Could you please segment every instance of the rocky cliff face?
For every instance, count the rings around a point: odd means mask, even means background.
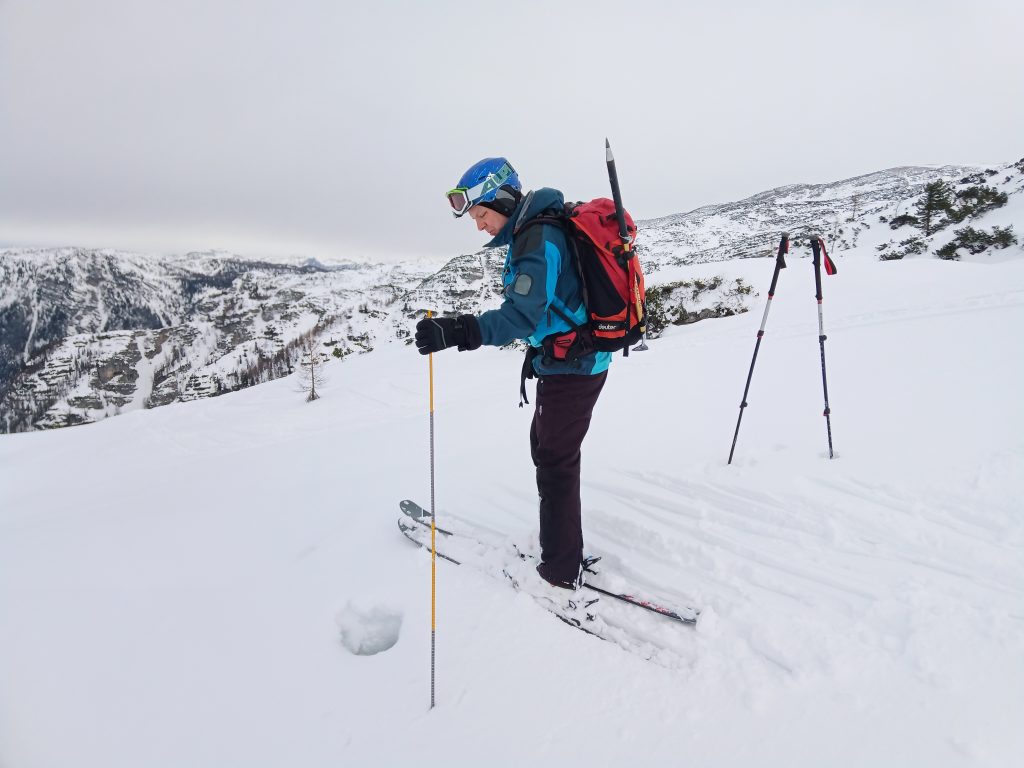
[[[330,267],[247,261],[226,255],[199,254],[170,258],[69,248],[40,251],[8,250],[0,254],[0,422],[4,432],[81,423],[139,407],[149,407],[223,393],[290,373],[299,358],[299,342],[311,336],[330,334],[338,357],[371,347],[375,333],[366,331],[367,321],[424,279],[432,270],[404,265],[348,264]]]
[[[216,395],[290,374],[300,359],[302,342],[313,339],[322,353],[339,357],[368,352],[383,343],[409,343],[411,326],[428,309],[445,314],[481,311],[499,306],[504,251],[496,249],[456,257],[443,266],[407,264],[283,264],[246,260],[221,252],[162,257],[103,250],[65,249],[0,251],[0,431],[10,432],[83,423],[128,410]],[[746,311],[758,295],[748,286],[715,278],[714,261],[774,255],[781,232],[789,232],[796,247],[809,233],[821,233],[835,258],[855,249],[874,248],[889,259],[908,239],[907,225],[892,226],[912,211],[927,184],[945,181],[953,191],[986,184],[1024,201],[1024,161],[994,169],[955,167],[894,169],[829,184],[785,186],[742,200],[639,223],[638,251],[649,281],[652,339],[666,326]],[[931,247],[949,243],[941,233],[922,238],[914,231],[915,256],[931,257]],[[680,276],[680,268],[707,265],[700,277]]]

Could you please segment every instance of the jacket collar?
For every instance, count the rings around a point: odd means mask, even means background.
[[[524,195],[504,226],[499,232],[485,247],[495,247],[504,246],[510,244],[514,233],[523,219],[529,209],[530,204],[535,193],[531,191]]]
[[[542,188],[525,194],[513,212],[505,226],[499,232],[485,247],[496,247],[509,245],[522,223],[549,209],[556,209],[561,210],[564,200],[561,191],[549,188]]]

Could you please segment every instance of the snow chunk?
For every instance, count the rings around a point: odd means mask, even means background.
[[[402,614],[382,606],[360,606],[349,602],[337,617],[341,633],[341,641],[345,648],[355,655],[369,656],[388,650],[396,644],[399,638],[402,622]]]

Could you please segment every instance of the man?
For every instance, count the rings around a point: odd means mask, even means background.
[[[558,190],[543,188],[523,194],[518,176],[505,157],[483,159],[471,167],[447,196],[456,218],[468,213],[478,229],[492,236],[489,247],[509,245],[503,272],[504,300],[500,308],[480,314],[420,320],[416,329],[416,343],[421,355],[456,346],[461,351],[474,350],[482,344],[500,346],[521,338],[530,345],[523,376],[537,378],[536,404],[529,438],[540,500],[540,531],[541,561],[536,570],[548,584],[575,591],[582,584],[583,537],[581,527],[580,475],[581,445],[589,426],[593,409],[605,382],[612,353],[584,350],[565,357],[552,342],[577,338],[574,327],[587,324],[579,276],[562,227],[549,221],[529,223],[540,216],[558,214],[563,210],[563,196]]]

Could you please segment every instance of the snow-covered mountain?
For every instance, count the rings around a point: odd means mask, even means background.
[[[442,266],[426,263],[325,265],[306,259],[283,263],[247,260],[226,253],[198,253],[172,257],[62,247],[48,250],[0,250],[0,431],[11,432],[84,423],[125,411],[220,394],[288,375],[297,364],[304,339],[315,339],[323,353],[341,357],[408,340],[413,320],[427,309],[443,312],[477,312],[499,305],[502,250],[494,249],[458,256]],[[783,186],[737,202],[707,206],[691,212],[640,222],[638,250],[647,273],[655,333],[666,326],[746,311],[759,292],[741,279],[724,281],[714,264],[731,259],[771,255],[782,231],[789,232],[797,249],[806,234],[821,233],[837,260],[853,248],[871,246],[884,258],[929,258],[945,247],[948,256],[990,260],[1021,253],[1016,245],[1001,250],[982,229],[960,239],[952,225],[923,236],[910,215],[928,184],[945,181],[954,195],[965,190],[990,189],[1008,202],[980,209],[966,223],[981,226],[1024,224],[1024,160],[999,167],[897,168],[828,184]],[[702,274],[680,280],[680,266],[706,264]]]
[[[383,311],[435,269],[421,264],[284,264],[244,260],[225,254],[194,254],[171,258],[110,251],[64,248],[51,250],[7,250],[0,255],[0,394],[5,432],[81,423],[139,407],[152,407],[231,391],[289,374],[299,356],[298,343],[312,333],[337,356],[370,349],[378,335],[392,331],[379,323]]]

